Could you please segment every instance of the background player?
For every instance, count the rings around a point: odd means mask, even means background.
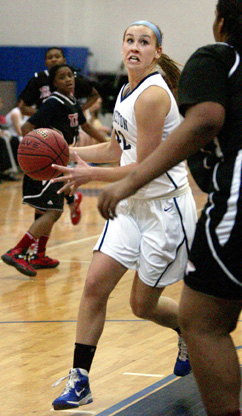
[[[62,48],[56,47],[51,47],[46,51],[45,58],[45,63],[47,70],[36,72],[33,77],[28,83],[24,89],[20,94],[19,99],[19,106],[23,114],[32,116],[41,105],[51,94],[50,87],[49,72],[52,67],[56,65],[66,63],[66,59]],[[75,90],[74,95],[79,100],[85,99],[86,101],[82,107],[83,111],[87,110],[90,106],[94,104],[99,97],[99,93],[93,86],[89,80],[81,75],[77,71],[73,71],[75,79]],[[65,195],[70,211],[71,220],[73,225],[76,225],[80,222],[81,216],[80,204],[82,199],[82,195],[80,191],[77,191],[74,196]]]
[[[35,220],[23,237],[14,248],[10,250],[2,256],[2,260],[6,263],[14,267],[20,272],[29,276],[36,276],[36,269],[49,268],[55,267],[59,264],[58,260],[52,259],[45,254],[47,244],[53,225],[61,216],[63,209],[63,195],[57,195],[56,191],[60,188],[59,184],[51,184],[50,181],[36,181],[25,175],[23,182],[23,202],[32,206],[35,210]],[[80,124],[86,133],[101,141],[105,141],[105,138],[92,127],[86,120],[83,114],[82,109],[78,101],[73,95],[75,83],[75,78],[72,68],[66,64],[53,67],[50,71],[49,79],[52,90],[56,90],[26,122],[22,127],[23,136],[35,128],[45,127],[50,128],[55,128],[63,134],[68,144],[74,146],[78,138],[78,129]],[[35,252],[28,260],[28,248],[37,241]]]

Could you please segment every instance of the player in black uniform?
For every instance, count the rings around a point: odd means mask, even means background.
[[[191,56],[182,73],[179,86],[179,104],[180,110],[185,119],[149,157],[135,169],[130,176],[104,190],[99,200],[99,208],[105,218],[112,218],[115,214],[115,207],[118,201],[134,193],[142,186],[163,173],[182,160],[196,153],[197,160],[201,158],[200,148],[205,149],[204,157],[209,161],[206,182],[206,189],[209,193],[207,202],[199,219],[187,269],[180,307],[180,325],[187,344],[193,371],[199,387],[208,416],[240,416],[240,393],[241,379],[238,358],[234,344],[230,334],[236,327],[242,307],[242,0],[218,0],[213,28],[216,44],[200,48]],[[206,164],[200,164],[200,175],[204,177]],[[213,143],[215,152],[206,148]]]
[[[51,47],[46,51],[45,58],[45,65],[49,69],[35,73],[33,78],[29,81],[25,88],[21,93],[19,97],[20,101],[20,108],[23,114],[30,115],[34,114],[41,105],[51,94],[50,87],[49,70],[56,65],[66,63],[66,59],[63,50],[58,47]],[[99,93],[88,79],[79,74],[78,72],[74,71],[75,83],[75,91],[74,95],[79,101],[86,100],[82,107],[83,111],[87,110],[90,106],[94,104],[99,97]],[[82,195],[80,191],[77,191],[73,196],[65,195],[70,211],[71,220],[73,225],[77,225],[80,221],[81,215],[80,204],[82,199]]]
[[[61,216],[63,209],[63,194],[58,195],[57,192],[60,186],[47,181],[38,181],[31,179],[25,174],[23,184],[23,202],[35,208],[35,220],[23,237],[14,248],[10,250],[2,256],[2,260],[6,263],[13,266],[22,273],[31,276],[36,276],[36,269],[56,267],[60,262],[45,255],[46,245],[54,224]],[[100,141],[105,141],[102,135],[87,122],[78,101],[73,95],[75,82],[74,74],[72,68],[66,64],[54,66],[50,71],[50,85],[56,90],[25,123],[22,128],[23,136],[35,128],[45,127],[57,129],[62,132],[69,145],[74,146],[77,140],[79,126],[81,125],[84,131],[89,135]],[[36,253],[31,256],[29,260],[27,252],[30,246],[37,241]]]
[[[66,59],[63,50],[58,47],[51,47],[46,51],[45,58],[45,65],[49,69],[35,73],[19,96],[21,103],[21,107],[23,114],[32,115],[51,94],[50,87],[49,72],[52,67],[61,64],[66,63]],[[85,77],[76,71],[74,71],[75,81],[75,97],[79,100],[86,100],[81,109],[84,111],[90,107],[100,97],[98,91],[94,88],[92,83]]]

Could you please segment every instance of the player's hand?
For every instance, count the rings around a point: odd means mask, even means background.
[[[64,186],[57,192],[59,194],[71,188],[70,195],[73,195],[80,185],[88,183],[91,179],[91,171],[92,167],[91,167],[79,157],[76,152],[75,157],[77,164],[76,168],[65,167],[58,165],[53,164],[52,167],[64,174],[64,176],[58,177],[51,180],[52,183],[65,182]]]
[[[125,178],[121,180],[109,185],[103,189],[98,198],[98,208],[101,215],[106,219],[113,219],[117,216],[116,211],[116,209],[118,202],[126,197],[125,193],[126,195],[125,188],[126,190]]]

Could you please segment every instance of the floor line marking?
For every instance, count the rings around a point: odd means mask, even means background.
[[[90,241],[90,240],[99,238],[100,234],[99,234],[97,235],[96,235],[89,237],[77,240],[71,241],[66,243],[62,243],[58,245],[50,247],[48,247],[48,250],[59,248],[61,247],[73,245],[88,241]]]
[[[75,408],[71,408],[73,409],[58,410],[58,414],[62,412],[63,413],[72,413],[73,416],[76,415],[95,415],[98,413],[95,411],[75,410]],[[51,411],[56,411],[53,409],[53,408],[49,410]]]
[[[161,374],[152,374],[138,373],[126,372],[122,374],[125,375],[132,375],[137,376],[150,377],[154,377],[161,378],[165,376]]]

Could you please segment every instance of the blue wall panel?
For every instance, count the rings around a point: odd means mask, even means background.
[[[0,49],[0,80],[7,81],[15,81],[17,88],[17,96],[18,96],[34,73],[46,69],[44,64],[45,60],[45,53],[49,47],[27,47],[3,46]],[[87,67],[88,52],[88,48],[67,47],[63,47],[64,53],[68,64],[81,70],[81,72],[87,75],[85,72]]]

